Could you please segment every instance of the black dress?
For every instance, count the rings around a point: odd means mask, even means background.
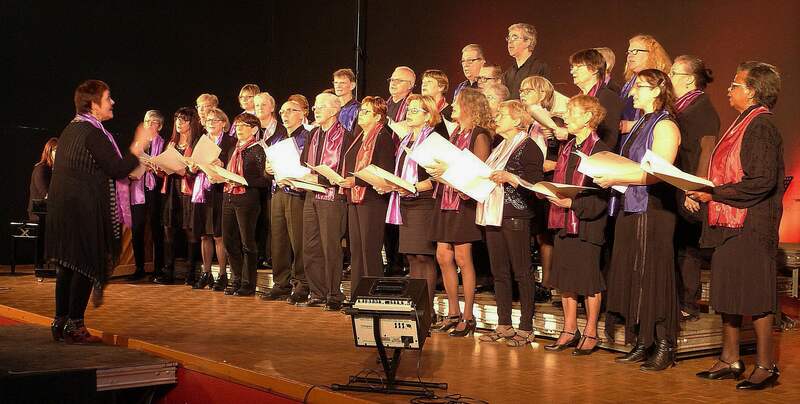
[[[35,164],[32,172],[29,190],[29,198],[27,210],[30,222],[39,222],[39,218],[37,214],[32,213],[33,204],[33,200],[45,199],[47,195],[52,174],[52,168],[45,163]]]
[[[193,184],[194,174],[189,173],[187,169],[186,177],[188,180],[188,194],[183,192],[183,185],[184,177],[174,174],[166,175],[164,188],[161,192],[165,194],[164,200],[163,213],[163,223],[166,228],[181,228],[189,232],[194,236],[198,236],[205,227],[204,204],[195,204],[191,202],[191,191]],[[178,145],[173,145],[182,156],[185,149],[178,148]]]
[[[447,210],[441,209],[445,185],[439,184],[439,192],[436,193],[431,229],[429,238],[435,242],[458,243],[467,243],[481,240],[483,238],[480,226],[475,223],[476,207],[476,201],[473,199],[460,200],[458,210]],[[474,153],[476,141],[479,137],[483,137],[482,141],[486,146],[488,150],[490,148],[491,136],[487,129],[476,127],[473,131],[470,141],[469,150]]]
[[[123,179],[140,164],[135,155],[125,154],[121,159],[104,133],[87,122],[70,122],[59,137],[58,157],[55,161],[49,192],[45,258],[92,279],[96,286],[104,284],[112,272],[119,256],[120,240],[122,229],[117,214],[115,179]]]
[[[570,292],[585,296],[590,296],[607,289],[600,267],[602,249],[605,239],[605,228],[607,220],[607,192],[590,192],[578,195],[573,201],[571,210],[575,212],[579,220],[578,235],[568,234],[564,228],[558,230],[554,238],[553,262],[550,274],[550,280],[551,286],[563,292]],[[571,178],[581,160],[576,154],[572,153],[568,161],[565,178]],[[609,151],[609,147],[600,139],[593,148],[592,154],[604,151]],[[587,176],[582,185],[591,186],[593,181]],[[565,220],[569,217],[565,214]]]
[[[744,176],[740,182],[713,187],[713,200],[739,208],[747,208],[747,215],[741,230],[724,227],[708,227],[707,207],[702,211],[704,223],[700,247],[715,248],[712,260],[711,299],[710,304],[716,311],[729,314],[754,315],[777,311],[776,274],[776,257],[779,238],[778,230],[782,214],[784,168],[782,138],[769,114],[761,114],[752,121],[743,136],[740,155]],[[747,115],[749,110],[741,114],[739,119]]]
[[[217,184],[212,184],[208,191],[205,191],[205,203],[203,223],[203,235],[212,235],[215,237],[222,237],[222,208],[224,192],[224,182]],[[223,162],[223,168],[227,166],[230,151],[235,148],[237,141],[235,137],[225,136],[223,132],[222,137],[219,145],[222,150],[218,158]]]
[[[639,342],[648,347],[653,344],[656,334],[662,339],[666,339],[672,346],[676,345],[678,326],[678,310],[676,278],[674,260],[673,237],[676,219],[676,204],[673,187],[665,183],[660,182],[647,187],[648,197],[646,212],[619,212],[616,218],[613,250],[607,282],[607,309],[624,317],[626,324],[626,343],[632,343],[638,334]],[[627,157],[635,138],[643,134],[641,129],[633,133],[620,154]],[[624,196],[620,201],[620,206],[624,205]]]

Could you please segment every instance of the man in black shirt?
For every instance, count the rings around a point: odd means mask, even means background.
[[[469,44],[462,49],[461,64],[466,80],[458,84],[455,88],[453,96],[453,101],[460,91],[467,87],[477,88],[478,84],[477,80],[479,72],[485,61],[482,47],[477,44]]]
[[[510,91],[510,95],[509,99],[519,99],[519,88],[522,80],[530,76],[538,75],[547,78],[549,75],[549,69],[547,64],[533,56],[533,52],[537,43],[537,32],[534,26],[526,23],[517,23],[512,25],[508,29],[508,34],[506,38],[508,52],[510,56],[514,58],[515,62],[508,68],[503,76],[503,82]]]

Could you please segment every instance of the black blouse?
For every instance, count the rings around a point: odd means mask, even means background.
[[[605,230],[607,219],[608,191],[600,189],[596,191],[584,192],[576,196],[573,200],[571,210],[574,211],[579,220],[578,233],[578,237],[583,241],[589,242],[596,245],[602,245],[605,240]],[[566,179],[571,179],[580,162],[580,158],[576,154],[572,153],[568,161],[565,176]],[[601,139],[595,145],[592,151],[592,155],[598,153],[611,150]],[[594,186],[592,179],[586,175],[582,186]],[[559,229],[558,234],[562,237],[567,236],[566,229]],[[565,222],[567,218],[565,215]]]
[[[701,142],[704,137],[711,136],[715,138],[719,135],[720,125],[720,118],[706,93],[699,96],[676,117],[681,134],[681,142],[675,165],[682,170],[691,174],[706,176],[705,172],[699,173],[702,152]],[[707,159],[711,155],[709,150],[709,156],[703,156]]]
[[[394,168],[395,156],[394,144],[391,130],[385,125],[376,136],[375,145],[370,163],[379,167],[389,172],[393,172]],[[355,171],[356,159],[363,142],[363,137],[359,127],[359,134],[351,144],[346,148],[345,155],[344,172],[343,177],[348,177],[352,175],[351,172]],[[359,178],[355,177],[355,185],[367,187],[363,202],[382,199],[388,200],[389,194],[380,195],[370,184]],[[348,202],[352,203],[351,193],[349,189],[344,191]]]
[[[511,155],[504,170],[519,177],[528,182],[535,183],[543,180],[543,166],[544,158],[540,148],[530,137],[527,137],[517,149]],[[533,192],[520,186],[516,188],[506,182],[504,185],[504,199],[503,218],[532,218],[534,214],[533,207]]]

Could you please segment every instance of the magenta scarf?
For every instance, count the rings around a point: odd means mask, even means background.
[[[130,228],[132,223],[130,205],[130,181],[127,177],[115,180],[115,192],[118,217],[125,226]],[[117,153],[118,157],[123,158],[120,150],[112,134],[107,131],[99,120],[90,114],[77,114],[74,120],[87,122],[96,128],[100,130],[105,134]]]
[[[674,107],[676,115],[682,112],[690,105],[694,102],[697,97],[704,93],[702,90],[696,89],[688,92],[682,96],[677,99],[674,103]]]
[[[435,199],[441,187],[443,190],[442,199],[440,205],[440,210],[459,210],[461,198],[457,190],[449,186],[437,182],[434,193],[434,197]],[[451,143],[452,143],[461,150],[468,149],[471,143],[473,130],[461,130],[460,128],[456,128],[450,138]]]
[[[584,174],[575,169],[569,183],[566,179],[566,173],[569,160],[575,145],[576,139],[572,138],[560,147],[556,168],[554,172],[553,182],[581,186],[583,185],[585,178]],[[568,234],[574,235],[578,234],[579,226],[579,220],[574,210],[559,207],[551,203],[548,218],[548,228],[553,229],[566,228]],[[581,152],[587,155],[591,155],[595,145],[599,139],[597,133],[593,131],[580,147]],[[565,225],[565,216],[567,220]]]
[[[402,167],[400,167],[401,158],[409,142],[413,135],[409,134],[403,138],[397,150],[395,162],[394,174],[411,183],[416,184],[418,180],[418,164],[410,158],[406,158]],[[400,196],[398,192],[392,192],[386,217],[386,223],[395,224],[399,225],[403,224],[400,209]],[[420,144],[424,141],[434,129],[426,125],[422,129],[417,139],[410,148],[411,152]]]
[[[345,136],[345,127],[337,120],[325,134],[320,162],[316,162],[317,156],[317,149],[319,140],[319,136],[322,131],[320,126],[314,131],[309,145],[308,160],[308,164],[315,166],[321,164],[326,165],[337,172],[342,148]],[[315,193],[315,198],[319,200],[334,201],[337,187],[333,186],[326,189],[326,193]]]
[[[130,186],[132,190],[131,205],[140,205],[145,203],[145,187],[148,191],[152,191],[155,187],[156,183],[154,172],[147,170],[142,178],[130,181]],[[151,142],[149,152],[151,156],[157,156],[163,151],[164,141],[157,133]]]
[[[201,171],[202,172],[198,172],[193,185],[192,196],[191,201],[194,203],[206,203],[206,191],[209,190],[212,184],[205,173]],[[223,137],[224,137],[224,133],[220,133],[215,143],[218,147],[220,145]]]

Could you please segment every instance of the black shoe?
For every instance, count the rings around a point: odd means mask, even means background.
[[[195,277],[193,272],[189,273],[187,273],[185,278],[184,279],[184,285],[189,286],[194,286],[195,281]]]
[[[657,340],[654,349],[645,362],[640,366],[640,370],[645,371],[661,371],[671,367],[675,366],[675,348],[666,340]]]
[[[273,288],[269,292],[265,293],[260,296],[261,299],[267,301],[285,300],[290,297],[291,293],[290,291],[285,291],[287,292],[277,290]]]
[[[51,331],[53,340],[59,342],[64,340],[63,330],[68,318],[67,319],[67,315],[62,317],[55,317],[51,324]]]
[[[229,285],[224,291],[225,296],[226,295],[234,295],[236,291],[240,288],[241,284],[237,281],[235,281]]]
[[[462,330],[459,330],[455,327],[450,331],[448,335],[452,337],[462,337],[469,336],[473,335],[476,328],[476,322],[475,317],[471,319],[461,319],[460,322],[466,323],[466,327]]]
[[[581,340],[577,346],[572,353],[573,356],[585,356],[590,355],[599,349],[599,341],[597,336],[590,336],[584,334]],[[582,349],[584,343],[588,339],[592,339],[596,341],[595,345],[589,349]]]
[[[705,371],[697,373],[696,376],[705,379],[717,380],[728,379],[733,379],[738,380],[745,371],[745,366],[742,360],[738,360],[732,363],[729,363],[719,358],[718,362],[728,365],[728,366],[715,371]]]
[[[326,305],[327,301],[325,298],[313,297],[312,297],[303,305],[306,307],[321,307]]]
[[[194,289],[203,289],[207,286],[209,286],[213,285],[214,281],[213,275],[209,272],[204,272],[200,277],[196,283],[191,287]]]
[[[142,279],[146,277],[146,273],[145,273],[144,269],[137,269],[134,273],[126,277],[127,282],[128,281],[137,281]]]
[[[646,358],[648,349],[641,343],[637,342],[629,353],[623,356],[616,358],[614,362],[621,363],[635,363],[644,361]]]
[[[557,341],[552,344],[544,346],[544,350],[552,352],[559,352],[564,350],[568,348],[577,346],[581,339],[581,333],[577,328],[574,333],[561,330],[561,334],[565,333],[573,336],[569,341],[563,344],[558,344]]]
[[[737,384],[736,388],[740,390],[762,390],[769,386],[773,388],[780,375],[780,372],[777,366],[773,364],[772,369],[769,369],[758,364],[756,366],[750,376],[751,378],[755,370],[759,368],[766,371],[770,373],[770,376],[769,376],[760,382],[756,383],[750,382],[749,380],[745,380]]]
[[[214,291],[224,291],[227,287],[228,281],[227,277],[223,275],[223,276],[218,277],[214,282],[212,289]]]
[[[308,293],[297,292],[293,292],[286,300],[288,304],[297,305],[303,304],[307,302],[309,299]]]
[[[154,279],[154,283],[165,285],[172,285],[174,282],[174,278],[171,276],[165,274],[161,274],[161,275],[155,277]]]
[[[546,287],[540,283],[535,283],[534,303],[545,303],[551,301],[552,295],[550,289]]]
[[[431,330],[435,332],[448,332],[452,329],[456,327],[462,318],[461,314],[457,315],[445,317],[442,321],[436,323],[431,326]]]
[[[253,287],[249,286],[243,286],[239,288],[232,294],[235,296],[243,297],[254,296],[255,294],[255,290]]]
[[[336,302],[330,301],[332,302],[327,302],[324,308],[325,311],[340,311],[342,308],[342,303],[340,302]]]
[[[700,318],[698,314],[693,312],[689,312],[685,310],[681,309],[681,317],[680,321],[683,322],[694,322],[699,321]]]

